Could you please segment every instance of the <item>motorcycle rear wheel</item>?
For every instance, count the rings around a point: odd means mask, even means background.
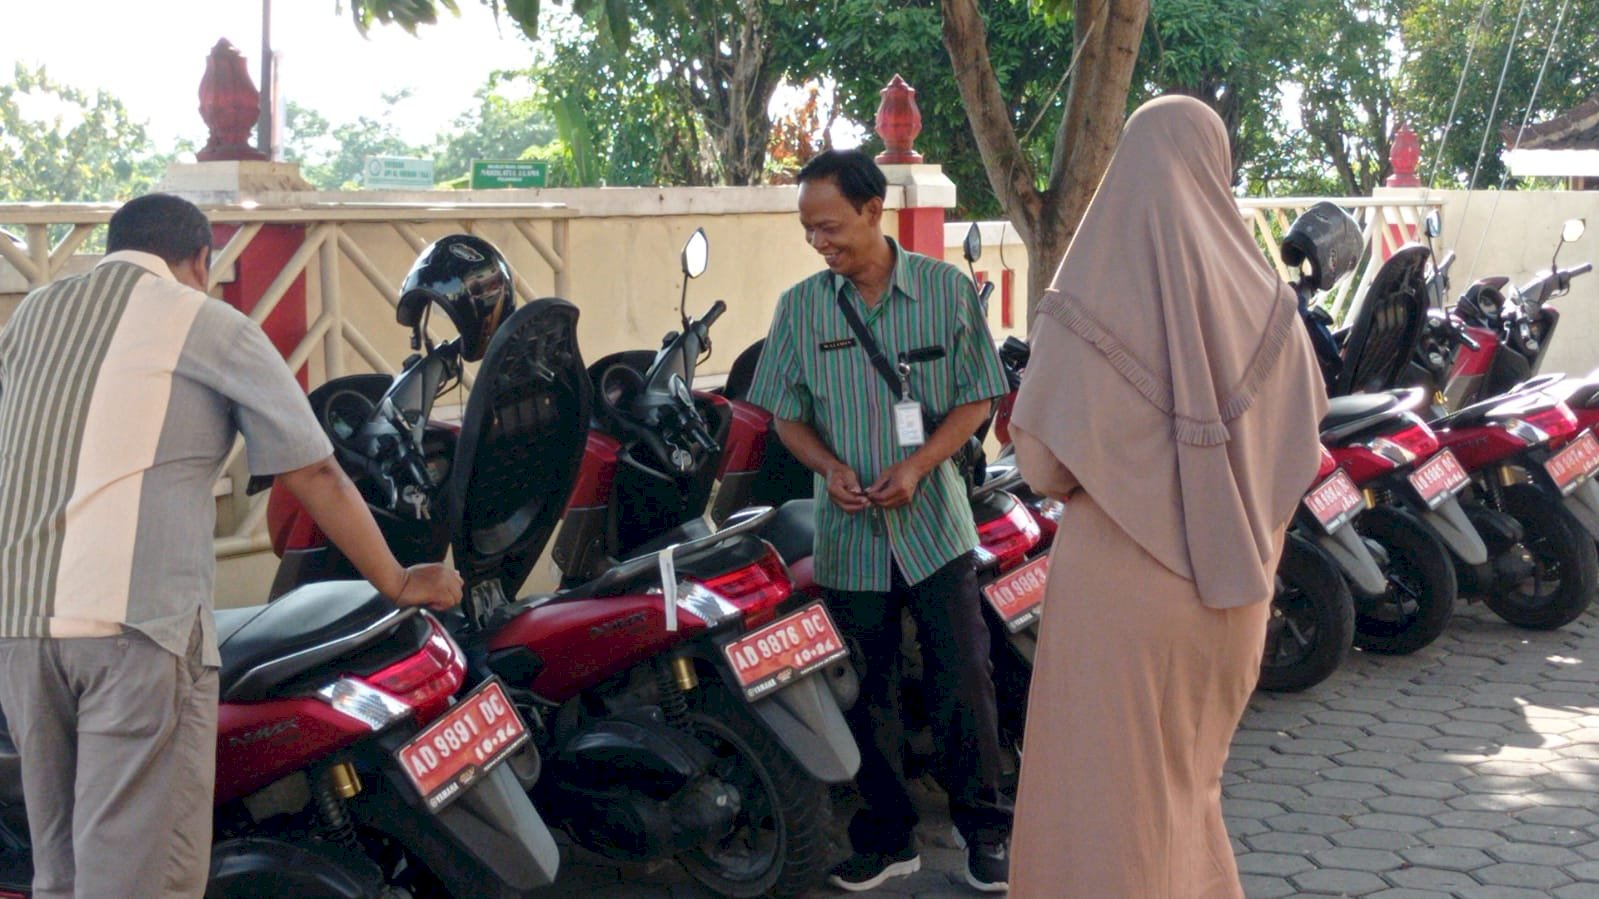
[[[694,879],[720,894],[734,897],[793,896],[819,884],[830,867],[829,847],[824,830],[828,800],[827,786],[806,773],[737,696],[723,685],[708,678],[689,694],[688,730],[717,756],[711,773],[739,790],[742,806],[732,834],[678,857]]]
[[[1380,543],[1389,559],[1383,570],[1389,584],[1383,596],[1357,604],[1355,645],[1363,650],[1390,655],[1412,654],[1431,643],[1441,635],[1452,616],[1459,595],[1456,573],[1447,547],[1417,519],[1399,510],[1380,506],[1357,516],[1355,526],[1362,536]],[[1397,620],[1370,614],[1368,602],[1390,605]]]
[[[1298,692],[1319,683],[1331,675],[1347,657],[1353,640],[1355,616],[1350,590],[1331,558],[1310,543],[1291,533],[1287,538],[1277,572],[1277,589],[1273,599],[1257,688],[1273,692]]]
[[[1577,520],[1549,495],[1528,484],[1518,484],[1505,488],[1502,508],[1522,525],[1525,535],[1521,545],[1531,554],[1535,567],[1534,575],[1520,583],[1484,597],[1485,604],[1508,623],[1522,628],[1542,630],[1556,629],[1579,618],[1592,602],[1599,580],[1599,554],[1592,539]]]

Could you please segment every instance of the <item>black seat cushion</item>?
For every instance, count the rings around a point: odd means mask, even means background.
[[[802,499],[789,501],[780,506],[774,518],[761,528],[760,535],[772,544],[785,564],[792,564],[800,559],[812,556],[814,552],[814,499]]]
[[[1373,393],[1334,397],[1329,400],[1328,412],[1324,415],[1320,423],[1320,430],[1327,431],[1391,410],[1398,410],[1399,402],[1397,396],[1387,393]]]
[[[223,701],[255,701],[271,697],[271,690],[365,644],[358,638],[371,631],[371,640],[380,639],[382,629],[374,627],[387,619],[396,618],[403,613],[366,581],[332,581],[308,585],[289,592],[267,605],[216,612],[221,667],[219,672],[220,694]]]

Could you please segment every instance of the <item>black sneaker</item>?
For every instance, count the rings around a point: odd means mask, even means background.
[[[834,868],[828,879],[833,886],[853,893],[874,889],[893,877],[907,876],[920,870],[921,860],[918,852],[913,848],[908,848],[898,853],[889,854],[869,853],[858,853]]]
[[[1008,848],[1005,842],[979,838],[967,842],[966,851],[966,862],[965,875],[967,883],[976,890],[983,892],[1004,892],[1008,890],[1008,873],[1009,865]]]

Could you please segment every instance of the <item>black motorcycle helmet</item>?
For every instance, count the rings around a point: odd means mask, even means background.
[[[1343,276],[1353,271],[1365,247],[1360,227],[1349,214],[1332,202],[1323,201],[1315,204],[1295,219],[1280,245],[1280,257],[1287,265],[1297,268],[1308,260],[1311,270],[1306,282],[1317,290],[1327,290]]]
[[[401,325],[419,330],[429,304],[436,303],[444,309],[460,336],[461,359],[475,362],[482,358],[496,329],[510,314],[515,304],[512,277],[502,254],[489,242],[470,234],[451,234],[436,241],[421,252],[402,284],[396,317]]]

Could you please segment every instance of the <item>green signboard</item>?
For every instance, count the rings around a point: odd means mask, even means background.
[[[381,156],[366,157],[361,178],[362,186],[367,188],[432,189],[434,185],[433,160],[429,159]]]
[[[505,161],[473,161],[470,186],[473,190],[512,188],[541,188],[546,186],[548,163],[540,161],[509,160]]]

